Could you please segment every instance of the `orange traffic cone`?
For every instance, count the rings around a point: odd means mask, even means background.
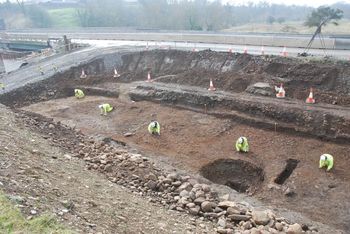
[[[149,71],[148,73],[146,82],[153,82],[152,78],[151,80],[151,75]]]
[[[287,57],[288,55],[288,53],[286,48],[284,45],[284,47],[281,53],[282,53],[282,56]]]
[[[247,47],[245,45],[243,52],[245,54],[247,54]]]
[[[210,91],[215,91],[216,89],[213,84],[213,82],[211,78],[210,81],[210,85],[208,89]]]
[[[314,89],[310,88],[310,93],[307,99],[306,98],[306,103],[310,104],[314,104],[315,102],[315,100],[313,96],[313,90]]]
[[[276,95],[277,98],[285,98],[285,91],[283,87],[283,84],[281,84],[280,87],[275,86],[275,90],[278,92]]]
[[[120,74],[118,74],[117,69],[114,68],[114,73],[113,77],[115,78],[120,77]]]
[[[265,54],[264,47],[263,45],[261,48],[261,55],[264,55]]]
[[[83,68],[81,74],[80,78],[86,78],[87,76],[85,73],[84,69]]]

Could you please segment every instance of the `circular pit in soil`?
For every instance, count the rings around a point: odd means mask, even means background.
[[[250,191],[256,191],[264,180],[264,173],[263,169],[249,162],[241,160],[225,159],[220,159],[206,165],[200,169],[200,174],[207,179],[214,183],[228,186],[237,191],[242,193]]]

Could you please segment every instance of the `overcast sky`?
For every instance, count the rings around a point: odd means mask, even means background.
[[[305,5],[314,7],[318,7],[322,5],[330,5],[337,2],[342,2],[350,4],[350,0],[307,0],[309,1],[303,0],[265,0],[265,2],[272,3],[282,4],[289,5]],[[248,2],[255,2],[253,3],[263,2],[260,0],[222,0],[222,2],[227,2],[233,4],[245,4]]]
[[[291,5],[305,5],[314,7],[318,7],[322,5],[330,5],[337,2],[342,2],[350,4],[350,0],[303,0],[221,0],[221,2],[226,3],[237,5],[247,4],[249,2],[258,3],[264,1],[264,2],[280,4]],[[7,0],[0,0],[0,2],[4,2]],[[9,0],[12,2],[16,2],[16,0]],[[23,0],[26,1],[31,1],[29,0]]]

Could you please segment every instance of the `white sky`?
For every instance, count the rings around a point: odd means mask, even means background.
[[[346,3],[350,4],[350,0],[221,0],[221,2],[226,3],[237,5],[247,4],[249,2],[257,3],[262,2],[272,3],[290,5],[305,5],[313,7],[318,7],[322,5],[332,5],[333,3],[340,2]],[[10,0],[10,2],[16,2],[16,0]],[[4,2],[7,0],[0,0],[0,2]],[[31,1],[29,0],[23,0],[26,1]]]
[[[340,2],[346,3],[350,4],[350,0],[304,0],[267,0],[263,1],[261,0],[222,0],[222,2],[228,2],[228,3],[236,5],[236,4],[240,5],[241,4],[246,4],[249,2],[257,3],[262,2],[272,3],[290,5],[305,5],[313,7],[318,7],[322,5],[332,5],[333,3]]]

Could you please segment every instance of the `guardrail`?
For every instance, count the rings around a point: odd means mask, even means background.
[[[6,32],[7,37],[16,40],[43,40],[47,41],[50,38],[61,38],[65,34],[68,38],[75,39],[111,40],[150,41],[188,42],[193,43],[213,43],[239,45],[249,45],[268,46],[281,47],[285,46],[299,48],[305,48],[311,37],[290,35],[258,35],[236,34],[204,33],[168,33],[142,32],[98,32],[100,31],[92,32],[72,32],[68,31],[40,33],[34,32]],[[343,37],[339,38],[333,37],[325,37],[324,42],[327,49],[339,49],[343,50],[350,49],[350,38],[348,39]],[[323,47],[319,38],[315,38],[311,48],[318,49],[322,49]]]

